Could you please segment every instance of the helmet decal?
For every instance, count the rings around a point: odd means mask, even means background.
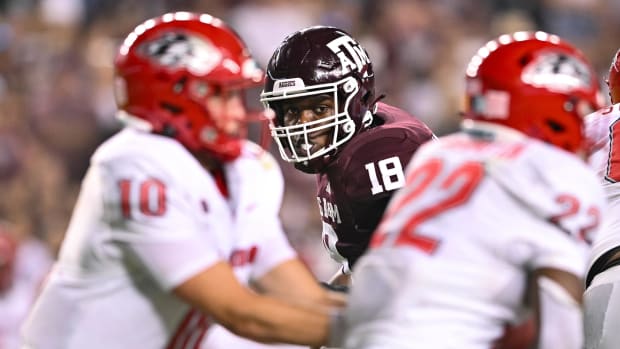
[[[585,89],[590,88],[592,81],[591,75],[589,69],[586,64],[572,56],[562,53],[549,52],[539,55],[524,68],[521,77],[522,81],[535,87],[546,88],[551,91],[564,92],[581,88]]]
[[[172,32],[168,32],[162,36],[151,41],[145,42],[141,48],[145,55],[155,60],[159,64],[166,67],[176,69],[184,68],[193,74],[200,75],[205,75],[212,71],[219,63],[223,57],[210,41],[196,36]]]
[[[370,64],[370,59],[365,51],[354,39],[347,35],[343,35],[331,41],[326,45],[339,59],[343,70],[342,73],[345,74],[352,71],[356,71],[363,74],[364,78],[368,76],[367,65]]]

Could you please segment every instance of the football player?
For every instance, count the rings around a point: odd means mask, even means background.
[[[578,50],[555,35],[542,32],[518,32],[501,36],[480,48],[470,61],[466,71],[466,108],[461,131],[424,144],[416,153],[406,172],[406,185],[396,193],[371,241],[369,250],[359,261],[353,273],[353,283],[345,316],[347,327],[344,338],[344,348],[412,348],[412,343],[421,348],[491,348],[502,335],[505,325],[517,322],[528,307],[536,313],[538,349],[580,349],[583,344],[583,318],[581,301],[589,241],[597,231],[605,203],[602,188],[582,157],[584,149],[583,116],[599,107],[598,80],[590,64]]]
[[[586,130],[591,149],[589,160],[591,166],[597,173],[608,200],[609,208],[601,231],[594,243],[591,255],[589,269],[586,280],[586,291],[584,295],[586,331],[586,349],[605,349],[616,348],[620,340],[620,335],[616,332],[620,325],[620,250],[620,185],[620,143],[620,73],[620,49],[614,57],[610,68],[607,82],[612,105],[601,109],[586,118]]]
[[[243,101],[244,90],[262,84],[264,76],[240,38],[221,20],[206,14],[175,12],[145,21],[126,37],[115,58],[117,102],[120,116],[127,126],[100,146],[93,155],[57,261],[24,327],[24,348],[107,348],[198,348],[216,322],[237,334],[264,342],[285,342],[317,346],[326,343],[332,305],[339,302],[321,288],[288,244],[278,217],[283,191],[283,181],[277,162],[266,152],[244,137],[249,116]],[[260,290],[287,297],[287,301],[258,294],[242,285],[251,281],[257,284]]]
[[[317,26],[304,29],[287,36],[275,51],[268,64],[265,85],[260,98],[274,114],[272,118],[272,135],[284,160],[293,163],[297,169],[317,176],[317,201],[323,224],[322,241],[333,259],[342,264],[342,269],[334,276],[333,283],[346,285],[352,268],[361,254],[366,250],[371,235],[393,193],[405,183],[404,170],[410,158],[420,145],[433,137],[431,130],[419,120],[398,108],[379,102],[382,96],[376,96],[372,62],[365,49],[345,31],[332,27]]]

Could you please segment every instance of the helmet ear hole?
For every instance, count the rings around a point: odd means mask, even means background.
[[[167,102],[161,102],[160,107],[161,105],[161,108],[168,111],[172,114],[174,115],[181,114],[183,111],[184,110],[180,107],[174,105]]]
[[[519,64],[523,67],[527,65],[532,59],[532,58],[531,54],[529,54],[522,56],[519,60]]]
[[[565,131],[565,126],[558,122],[552,119],[548,118],[545,123],[553,132],[557,133],[561,133]]]

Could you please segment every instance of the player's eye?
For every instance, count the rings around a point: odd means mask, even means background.
[[[320,106],[315,106],[313,110],[316,115],[321,116],[325,115],[331,108],[327,106],[323,105],[318,105]]]

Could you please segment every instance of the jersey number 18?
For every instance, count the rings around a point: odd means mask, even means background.
[[[371,190],[372,196],[386,191],[391,191],[402,187],[405,183],[405,178],[402,165],[398,156],[391,157],[381,160],[376,163],[372,162],[365,164],[365,167],[368,172],[371,185]],[[378,168],[381,175],[381,182],[378,178],[376,168]]]

